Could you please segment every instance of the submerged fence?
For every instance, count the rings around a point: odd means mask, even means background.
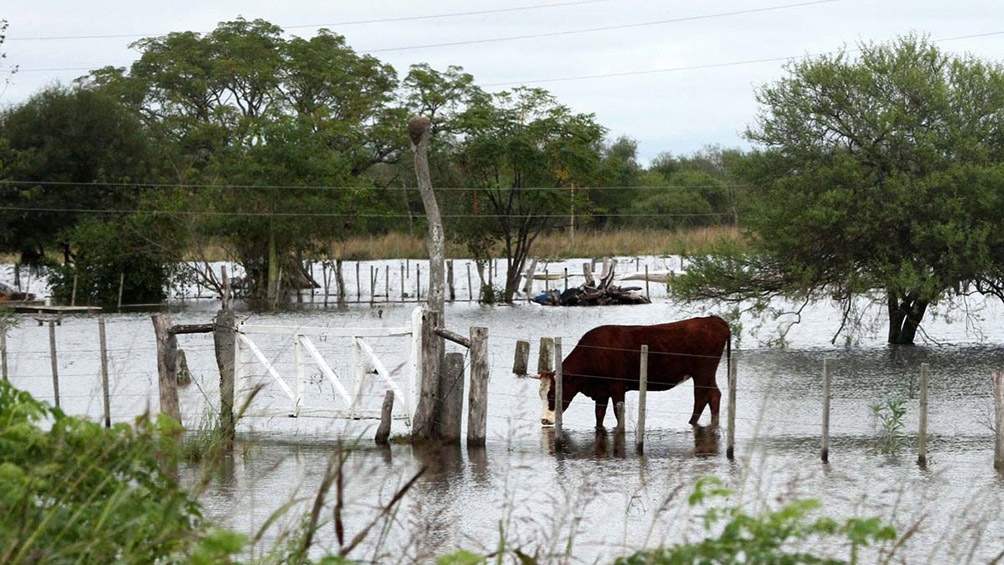
[[[161,401],[154,333],[148,316],[65,317],[62,325],[25,323],[14,330],[16,339],[0,331],[0,357],[4,379],[44,400],[59,404],[66,413],[84,415],[107,423],[127,421],[157,407]],[[742,456],[742,442],[737,445],[736,436],[746,435],[764,420],[777,422],[778,427],[797,426],[799,437],[816,429],[818,458],[831,463],[850,437],[860,438],[865,432],[860,421],[876,398],[854,397],[847,383],[856,380],[854,373],[842,373],[840,360],[821,358],[816,375],[794,391],[770,388],[762,375],[755,382],[743,376],[750,371],[748,352],[733,351],[735,374],[726,376],[720,369],[718,379],[724,394],[725,456]],[[932,357],[896,378],[913,380],[909,394],[910,428],[901,430],[901,441],[916,453],[919,465],[930,465],[931,437],[950,442],[954,430],[949,426],[954,414],[942,414],[941,419],[929,420],[928,413],[944,403],[985,404],[987,411],[986,449],[994,445],[993,464],[1004,471],[1004,371],[988,371],[980,390],[953,391],[945,377],[955,368],[938,369],[938,357]],[[476,362],[495,375],[485,393],[492,401],[486,417],[498,427],[502,422],[531,431],[540,427],[537,408],[541,405],[534,386],[510,374],[522,372],[490,361],[508,358],[516,350],[530,351],[523,338],[494,330],[491,350]],[[219,373],[211,334],[193,334],[179,340],[193,375],[193,385],[181,393],[180,408],[187,426],[196,426],[210,405],[216,414],[221,400],[218,391]],[[647,434],[664,423],[685,420],[690,408],[689,393],[650,393],[628,397],[634,413],[626,421],[633,425],[637,443],[645,446]],[[780,395],[794,395],[800,408],[811,405],[806,396],[818,399],[819,407],[804,415],[786,412],[752,416],[742,405],[754,402],[763,403]],[[303,374],[304,397],[335,398],[319,375]],[[262,356],[276,360],[296,346],[291,342],[276,342],[262,348]],[[571,405],[579,416],[579,426],[592,411],[591,401],[580,399]],[[313,343],[325,353],[336,354],[337,344],[318,339]],[[555,351],[543,340],[539,348],[554,364]],[[375,407],[384,400],[380,390],[373,392]],[[386,347],[387,354],[398,354],[399,345]],[[473,360],[461,354],[460,365],[469,365]],[[266,380],[265,370],[247,367]],[[840,391],[839,402],[832,402],[834,390]],[[851,420],[839,414],[854,411]],[[776,404],[785,407],[789,402],[781,398]],[[538,357],[538,370],[547,365]],[[794,353],[777,352],[770,355],[783,356]],[[570,420],[561,422],[567,432]]]

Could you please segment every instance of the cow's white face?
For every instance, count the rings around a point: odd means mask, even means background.
[[[542,425],[553,425],[555,420],[555,415],[554,410],[549,409],[548,396],[551,390],[553,379],[543,375],[536,376],[540,381],[539,393],[542,403],[541,421]]]

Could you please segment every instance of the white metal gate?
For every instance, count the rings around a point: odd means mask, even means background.
[[[246,396],[257,384],[252,379],[250,369],[255,361],[265,368],[269,377],[268,382],[274,382],[289,400],[288,408],[257,409],[251,406],[243,415],[258,416],[285,415],[289,416],[320,415],[335,418],[363,419],[380,417],[380,409],[362,406],[364,388],[369,384],[383,385],[384,390],[393,390],[395,398],[393,418],[404,419],[409,428],[415,410],[420,383],[421,309],[417,307],[413,312],[410,326],[338,328],[275,326],[239,324],[236,345],[237,372],[236,379],[238,392],[242,397],[238,402],[239,407],[246,400]],[[353,381],[350,385],[344,377],[337,374],[319,351],[311,338],[325,340],[338,338],[350,340]],[[304,402],[304,367],[315,366],[326,381],[332,386],[337,407],[328,409],[306,406]],[[389,337],[407,337],[411,350],[406,363],[390,371],[366,340]],[[269,359],[252,337],[264,335],[292,336],[292,376],[281,374],[276,358]],[[367,363],[373,371],[367,371]]]

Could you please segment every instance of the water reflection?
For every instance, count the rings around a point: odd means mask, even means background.
[[[540,438],[543,452],[559,459],[623,459],[628,457],[627,446],[629,442],[635,446],[631,453],[638,455],[675,456],[712,457],[721,454],[720,440],[721,430],[719,426],[694,426],[691,431],[679,433],[648,432],[645,442],[644,451],[636,449],[636,434],[623,431],[600,429],[589,432],[573,430],[564,432],[560,440],[556,439],[554,427],[542,427]],[[681,436],[692,436],[693,450],[687,449],[680,443]]]

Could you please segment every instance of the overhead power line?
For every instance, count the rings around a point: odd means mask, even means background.
[[[577,1],[506,8],[427,15],[396,17],[314,24],[307,24],[278,26],[285,30],[292,29],[338,27],[427,20],[518,12],[608,2],[615,0],[581,0]],[[47,41],[140,38],[167,35],[163,32],[152,34],[106,34],[63,36],[7,37],[5,41]]]

